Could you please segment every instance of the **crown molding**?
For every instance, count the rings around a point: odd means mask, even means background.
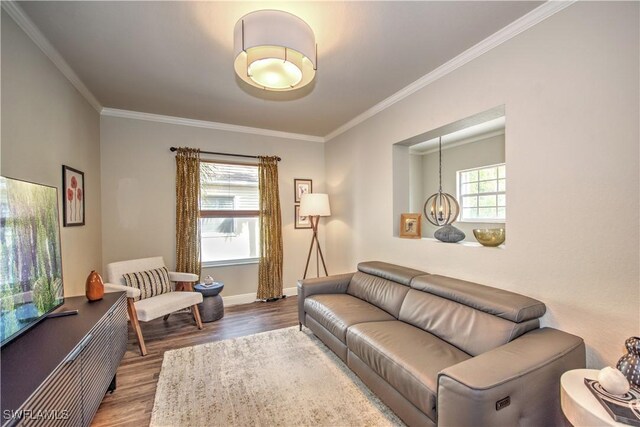
[[[312,142],[325,142],[324,137],[294,133],[258,128],[230,124],[200,120],[133,111],[110,108],[102,108],[101,115],[106,116],[156,122],[178,125],[243,133],[305,141]]]
[[[569,6],[578,0],[550,0],[429,73],[335,129],[324,137],[293,133],[214,122],[108,108],[104,108],[59,53],[14,0],[0,0],[1,6],[18,25],[32,40],[80,93],[101,115],[134,119],[237,132],[315,142],[326,142],[345,132],[398,102],[450,73],[469,62]]]
[[[292,133],[213,122],[190,119],[108,108],[104,108],[60,54],[14,0],[1,0],[1,6],[17,24],[31,39],[78,91],[101,115],[150,121],[221,130],[269,136],[314,142],[325,142],[323,137]]]
[[[25,13],[21,7],[14,0],[1,0],[1,6],[16,23],[31,39],[78,91],[96,111],[100,112],[102,108],[101,104],[84,84],[77,75],[59,53]]]
[[[414,93],[452,72],[460,67],[482,55],[569,6],[578,0],[549,0],[530,12],[485,39],[399,91],[350,120],[325,136],[325,141],[329,141]]]

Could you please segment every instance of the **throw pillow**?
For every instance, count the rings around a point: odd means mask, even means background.
[[[171,285],[166,267],[139,272],[136,272],[124,274],[123,277],[127,286],[140,289],[141,295],[136,300],[144,299],[173,291]]]

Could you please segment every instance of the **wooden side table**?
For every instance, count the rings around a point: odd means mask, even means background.
[[[628,425],[617,422],[612,418],[584,383],[585,378],[592,379],[596,379],[600,370],[590,369],[578,369],[565,372],[561,378],[561,405],[563,412],[567,418],[575,427],[588,426],[624,426],[628,427]]]

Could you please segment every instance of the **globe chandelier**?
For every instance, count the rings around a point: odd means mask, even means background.
[[[439,137],[439,187],[438,192],[430,196],[425,202],[423,211],[426,219],[432,224],[436,226],[442,226],[452,224],[457,218],[459,214],[459,205],[455,197],[442,191],[442,137]]]

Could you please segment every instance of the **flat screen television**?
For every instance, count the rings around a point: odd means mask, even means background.
[[[0,346],[5,345],[36,324],[64,302],[57,188],[4,177],[0,177]]]

